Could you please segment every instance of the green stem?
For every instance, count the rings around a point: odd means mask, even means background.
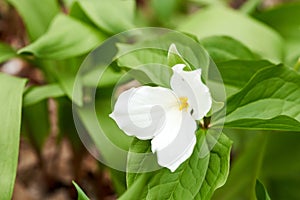
[[[152,173],[146,173],[141,175],[140,175],[138,179],[132,184],[120,198],[117,199],[120,200],[126,200],[139,199],[142,194],[143,190],[145,187],[146,183],[147,183],[149,178],[150,178]]]

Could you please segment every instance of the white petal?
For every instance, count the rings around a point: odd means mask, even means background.
[[[151,144],[151,149],[153,153],[154,153],[163,149],[169,145],[177,136],[182,125],[182,116],[183,112],[179,110],[179,104],[178,107],[174,107],[174,108],[169,110],[165,113],[166,115],[166,119],[164,124],[155,137],[152,139]]]
[[[184,64],[178,64],[173,67],[173,74],[170,84],[172,89],[176,94],[177,96],[182,97],[188,97],[188,102],[193,111],[192,117],[193,116],[195,120],[200,120],[208,113],[210,109],[212,104],[212,100],[211,95],[207,86],[202,82],[201,77],[201,68],[193,71],[182,71],[185,66]]]
[[[159,165],[169,168],[173,173],[180,165],[182,163],[189,158],[192,154],[196,143],[196,139],[195,132],[197,127],[195,121],[189,113],[185,112],[183,112],[183,119],[180,130],[176,137],[171,144],[170,144],[165,148],[159,151],[157,151],[157,156]]]
[[[115,105],[114,110],[110,117],[114,119],[119,127],[129,136],[135,136],[140,139],[152,139],[156,135],[160,133],[164,128],[165,124],[169,124],[168,121],[173,121],[173,115],[168,114],[169,111],[178,108],[179,104],[178,100],[174,92],[169,89],[160,87],[155,87],[144,86],[137,88],[133,88],[122,93],[119,97]]]

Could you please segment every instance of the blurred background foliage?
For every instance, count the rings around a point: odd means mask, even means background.
[[[108,38],[123,31],[138,27],[164,27],[177,30],[190,35],[202,44],[218,66],[226,84],[226,90],[228,97],[240,90],[258,70],[270,65],[282,63],[299,71],[300,41],[300,1],[264,0],[135,0],[86,1],[82,0],[25,0],[0,0],[0,77],[1,89],[0,93],[1,127],[0,136],[1,156],[1,175],[0,188],[4,188],[6,192],[0,194],[0,199],[10,199],[13,194],[13,199],[74,199],[77,193],[72,185],[72,179],[81,185],[91,199],[114,199],[126,190],[125,177],[124,173],[106,167],[97,162],[84,148],[77,134],[72,115],[72,102],[79,106],[86,100],[83,92],[73,97],[73,86],[78,69],[88,53]],[[299,199],[300,173],[300,147],[298,143],[300,137],[298,132],[250,131],[229,128],[224,131],[234,142],[231,158],[231,169],[227,183],[215,193],[213,199],[255,199],[255,185],[257,178],[265,185],[272,199]],[[110,113],[111,94],[115,83],[125,70],[118,66],[111,66],[110,71],[105,72],[108,76],[98,87],[96,102],[96,110],[100,113],[99,120],[109,133],[108,137],[121,148],[128,149],[132,139],[122,134],[112,120],[102,115]],[[93,128],[89,126],[89,113],[79,112],[77,116],[87,132],[92,132]],[[93,74],[86,74],[82,83],[82,87],[89,84]],[[112,159],[119,159],[113,153],[104,151],[100,153]],[[235,71],[246,70],[245,76],[239,77]],[[234,71],[227,71],[228,67],[236,67]],[[231,80],[239,79],[238,85]],[[18,128],[22,124],[20,137]],[[20,153],[18,153],[20,140]],[[9,74],[16,77],[4,75]]]

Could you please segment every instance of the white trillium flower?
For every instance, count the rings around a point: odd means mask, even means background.
[[[190,71],[184,71],[185,64],[178,64],[172,67],[173,73],[170,81],[171,89],[160,87],[143,86],[136,88],[132,88],[122,93],[117,100],[113,111],[110,115],[116,122],[120,129],[130,136],[134,136],[142,140],[147,140],[151,139],[151,149],[153,153],[157,153],[158,165],[169,168],[173,172],[186,160],[191,156],[196,143],[196,137],[195,132],[197,128],[196,120],[201,120],[210,110],[212,103],[211,95],[208,88],[201,80],[201,69]]]

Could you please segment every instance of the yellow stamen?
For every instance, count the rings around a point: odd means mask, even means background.
[[[188,98],[186,97],[181,97],[179,98],[180,102],[180,106],[179,109],[180,111],[183,110],[187,111],[187,109],[189,105],[187,101],[188,101]]]

